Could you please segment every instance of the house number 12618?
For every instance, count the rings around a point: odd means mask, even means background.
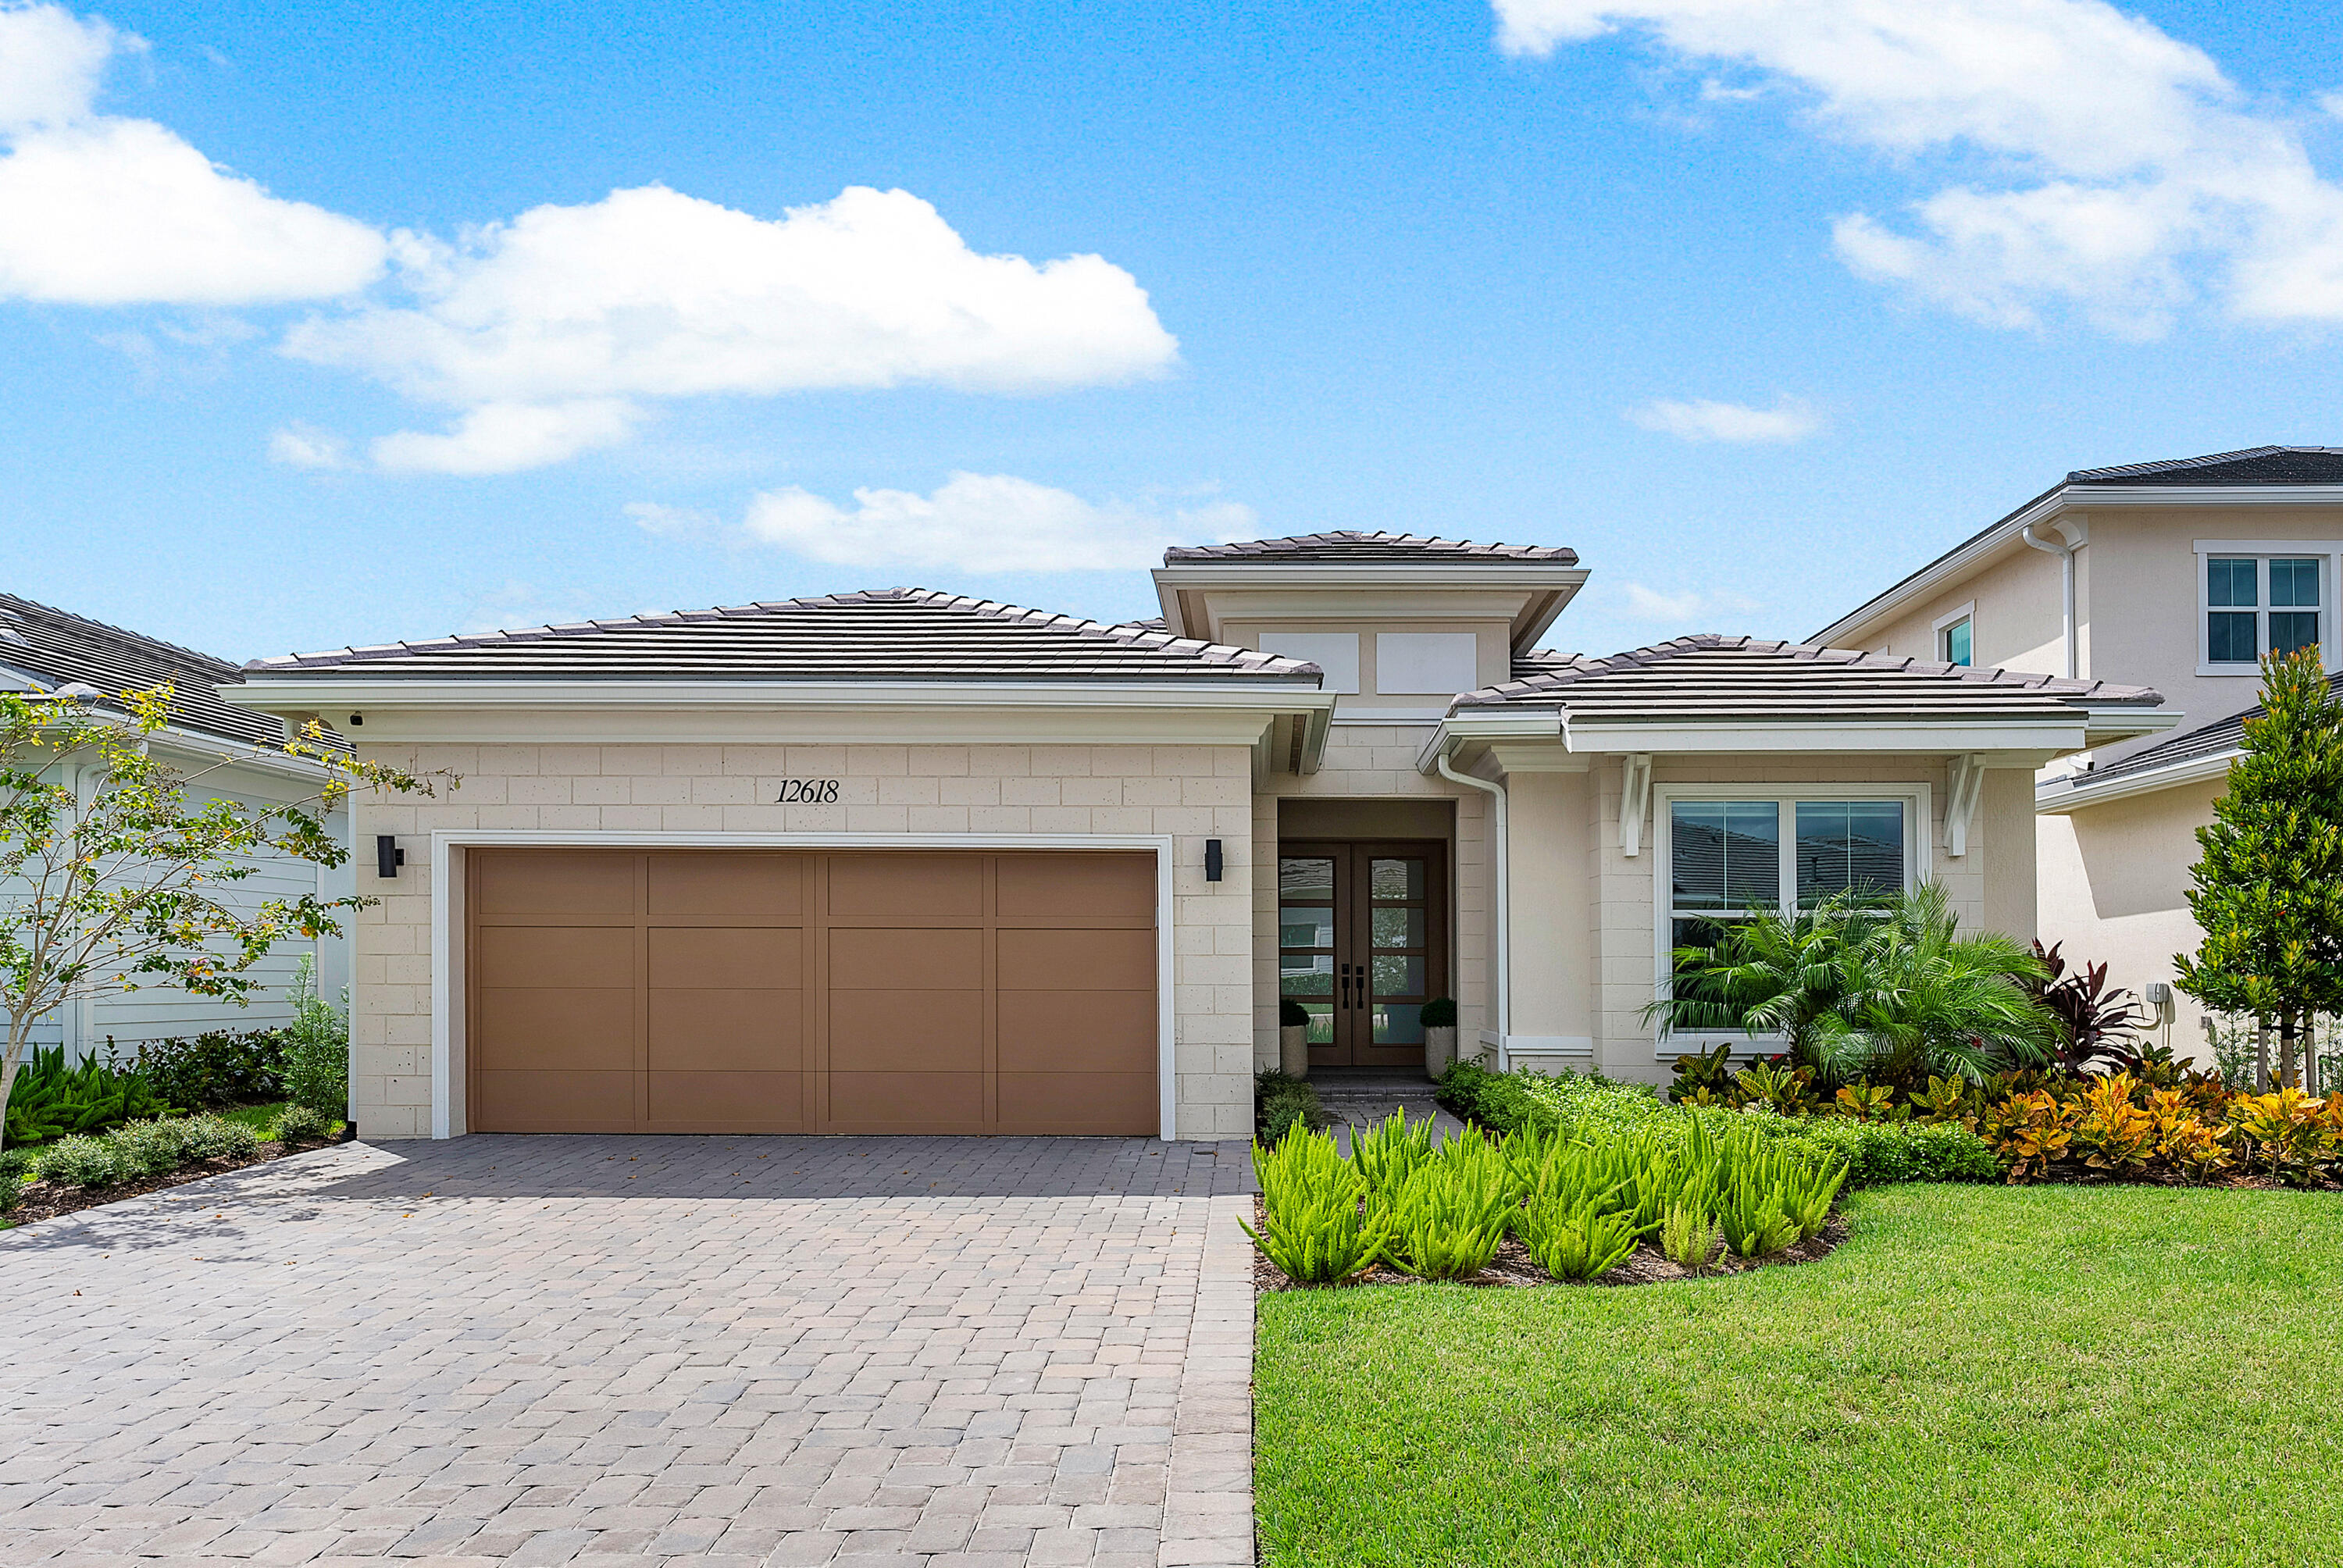
[[[833,779],[790,779],[783,781],[777,803],[831,804],[837,802],[839,792],[839,780]]]

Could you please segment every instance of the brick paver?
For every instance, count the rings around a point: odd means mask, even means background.
[[[282,1563],[618,1564],[1217,1564],[1251,1563],[1251,1256],[1235,1221],[1251,1204],[1244,1148],[1127,1140],[476,1137],[444,1143],[331,1148],[0,1235],[9,1315],[0,1382],[0,1563],[110,1563],[156,1559]]]

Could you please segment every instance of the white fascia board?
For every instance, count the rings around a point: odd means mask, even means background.
[[[2177,727],[2186,716],[2183,710],[2167,709],[2142,709],[2137,708],[2085,706],[2087,743],[2094,748],[2118,740],[2167,732]]]
[[[1931,593],[2016,538],[2027,526],[2045,523],[2064,511],[2132,508],[2343,506],[2343,486],[2289,486],[2175,487],[2062,486],[2012,517],[1814,634],[1808,641],[1829,646],[1834,638],[1858,635],[1914,599]]]
[[[1187,625],[1179,597],[1183,590],[1284,588],[1332,589],[1516,588],[1530,596],[1556,595],[1549,609],[1513,629],[1516,647],[1542,635],[1589,578],[1588,568],[1527,561],[1484,560],[1476,562],[1365,564],[1186,564],[1159,568],[1151,572],[1162,617],[1175,636],[1197,637],[1204,634]],[[1434,618],[1456,619],[1453,610],[1442,609]],[[1330,618],[1358,619],[1356,613],[1337,615],[1330,611]]]
[[[1558,713],[1534,710],[1524,712],[1453,713],[1441,721],[1419,749],[1417,770],[1427,775],[1434,773],[1439,757],[1452,755],[1461,747],[1471,743],[1552,741],[1559,745],[1565,739]]]
[[[2094,783],[2068,785],[2064,778],[2037,785],[2036,799],[2036,815],[2065,815],[2082,809],[2223,777],[2241,749],[2233,748],[2220,752]]]
[[[1735,724],[1573,725],[1567,737],[1570,750],[1589,753],[1789,753],[1793,752],[2008,753],[2050,757],[2084,749],[2086,734],[2079,714],[2075,720],[2051,719],[2036,724],[2006,720],[1982,724],[1886,722],[1806,723],[1797,725]]]

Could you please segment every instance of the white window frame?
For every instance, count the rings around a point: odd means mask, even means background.
[[[2215,663],[2209,659],[2209,614],[2227,608],[2209,605],[2209,558],[2253,558],[2257,562],[2257,649],[2268,648],[2268,617],[2270,612],[2268,564],[2272,558],[2314,558],[2321,560],[2318,614],[2322,617],[2320,648],[2323,664],[2333,669],[2338,653],[2337,588],[2343,581],[2343,541],[2301,540],[2197,540],[2194,541],[2197,622],[2197,676],[2258,679],[2258,654],[2254,663]]]
[[[1671,995],[1673,972],[1673,803],[1679,800],[1773,801],[1783,814],[1779,906],[1788,908],[1795,895],[1795,804],[1801,801],[1896,800],[1905,805],[1905,888],[1916,887],[1930,877],[1936,829],[1931,785],[1925,783],[1838,783],[1822,781],[1790,785],[1688,783],[1653,786],[1654,998]],[[1786,1037],[1746,1034],[1737,1030],[1654,1032],[1654,1060],[1669,1060],[1679,1055],[1731,1042],[1735,1057],[1771,1054],[1787,1048]]]
[[[1932,625],[1933,658],[1939,662],[1949,662],[1946,642],[1948,633],[1966,620],[1970,625],[1971,645],[1970,668],[1976,665],[1975,604],[1971,601],[1937,618]]]

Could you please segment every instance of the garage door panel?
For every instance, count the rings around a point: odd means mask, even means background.
[[[829,857],[829,909],[833,917],[980,917],[983,912],[982,861],[977,855],[866,854]]]
[[[804,1067],[802,990],[709,988],[693,990],[653,990],[648,999],[649,1065],[651,1070],[796,1071]]]
[[[1157,999],[1152,991],[1001,991],[997,1005],[999,1066],[1001,1072],[1123,1071],[1155,1073],[1159,1058]]]
[[[476,1076],[471,1116],[475,1125],[488,1130],[509,1131],[588,1131],[631,1128],[635,1122],[636,1072],[575,1070],[537,1070],[499,1068],[480,1070]]]
[[[655,990],[708,987],[801,989],[804,983],[804,932],[792,928],[653,927],[648,930],[649,985]]]
[[[623,850],[475,850],[468,859],[469,1124],[481,1131],[564,1131],[1145,1134],[1158,1128],[1159,1009],[1154,857],[1143,854]]]
[[[476,1031],[470,1048],[484,1065],[527,1070],[634,1070],[634,991],[586,989],[568,990],[481,987],[477,991]]]
[[[636,932],[632,927],[585,926],[483,926],[477,934],[474,976],[477,983],[517,988],[599,989],[634,984]]]
[[[1000,1132],[1101,1135],[1144,1135],[1156,1131],[1160,1118],[1158,1078],[1152,1070],[1141,1073],[1001,1073],[999,1078]]]
[[[830,931],[829,981],[832,990],[974,990],[983,986],[983,932],[970,929],[835,928]]]
[[[981,1071],[983,994],[978,988],[963,991],[832,991],[830,998],[829,1065],[832,1070],[939,1071]]]
[[[558,915],[598,914],[629,916],[635,910],[636,877],[633,855],[601,850],[474,851],[478,866],[472,890],[478,914],[485,916],[549,913]]]
[[[698,851],[652,854],[648,857],[648,910],[652,916],[671,915],[798,917],[802,911],[803,857],[751,851],[737,852]]]
[[[997,961],[998,984],[1002,990],[1151,990],[1155,982],[1155,933],[1151,930],[1052,930],[1003,929],[998,933]]]
[[[940,1131],[980,1132],[985,1130],[983,1119],[984,1075],[980,1072],[833,1071],[829,1072],[829,1121],[855,1131],[900,1132]]]
[[[654,1126],[687,1127],[700,1131],[799,1131],[803,1130],[803,1077],[796,1071],[664,1071],[654,1069],[649,1079],[649,1118]]]
[[[996,913],[1003,921],[1071,918],[1151,922],[1156,911],[1155,865],[1153,855],[1036,854],[998,856],[996,863]]]

